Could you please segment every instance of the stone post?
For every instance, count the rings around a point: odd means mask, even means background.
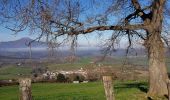
[[[19,88],[20,96],[20,100],[32,100],[31,89],[31,79],[29,78],[21,78],[23,79],[19,79]]]
[[[113,86],[112,81],[112,77],[110,76],[103,76],[103,82],[105,91],[106,99],[107,100],[115,100],[114,95]]]
[[[170,100],[170,80],[168,78],[167,82],[168,92],[168,100]]]

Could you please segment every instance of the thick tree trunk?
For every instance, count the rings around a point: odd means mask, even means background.
[[[153,2],[153,7],[151,11],[151,14],[152,18],[150,18],[150,22],[151,22],[149,26],[148,27],[147,32],[148,32],[147,36],[147,40],[145,41],[147,45],[146,45],[148,50],[149,62],[149,88],[148,95],[151,96],[163,96],[168,94],[167,84],[166,81],[168,79],[167,68],[166,70],[165,59],[165,51],[164,44],[161,38],[162,27],[163,19],[163,12],[165,1],[166,0],[155,0],[154,4]]]
[[[159,29],[161,28],[159,28],[151,30],[149,34],[151,34],[148,38],[147,44],[149,60],[149,88],[148,95],[151,96],[162,96],[166,94],[168,94],[167,84],[166,81],[168,78],[167,71],[165,63],[165,50],[164,45],[161,39],[161,31]]]

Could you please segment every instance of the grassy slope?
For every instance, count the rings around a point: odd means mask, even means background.
[[[14,66],[8,65],[10,66],[7,66],[0,68],[0,80],[3,79],[15,79],[19,77],[21,77],[17,75],[19,74],[22,74],[22,76],[26,76],[31,75],[32,68],[30,67],[20,67]],[[50,64],[47,66],[49,69],[50,70],[72,70],[76,69],[85,68],[91,66],[90,62],[92,61],[92,58],[86,57],[84,57],[80,59],[76,62],[71,64],[72,63],[58,64]],[[105,65],[107,65],[115,67],[121,67],[122,65],[123,60],[124,62],[124,58],[115,58],[111,59],[108,63],[108,61],[100,62],[103,63]],[[138,58],[133,58],[129,59],[129,62],[132,64],[138,65],[147,66],[147,60],[148,59],[144,58],[136,57]],[[170,72],[170,58],[167,58],[167,64],[166,62],[167,66],[168,72]]]
[[[76,69],[85,68],[87,65],[88,67],[91,61],[91,58],[87,57],[83,57],[77,61],[73,63],[69,63],[59,64],[50,64],[47,66],[49,69],[50,70],[72,70]]]
[[[90,66],[88,65],[92,65],[91,62],[93,62],[93,59],[88,57],[84,57],[80,59],[74,63],[57,64],[49,64],[47,67],[51,70],[70,70],[84,68]],[[119,58],[113,58],[109,60],[111,61],[103,61],[99,63],[102,63],[104,65],[116,67],[121,67],[125,60],[125,58],[119,57],[121,58],[117,57]],[[145,58],[142,58],[138,57],[136,58],[132,58],[127,60],[132,64],[139,65],[141,65],[146,66],[147,64],[147,62]]]
[[[22,74],[22,76],[29,76],[31,73],[32,69],[29,67],[24,67],[10,66],[5,66],[7,67],[0,68],[0,79],[17,79],[19,76],[20,78],[19,74]]]
[[[103,85],[102,86],[101,82],[93,82],[95,83],[79,84],[65,84],[59,83],[61,84],[51,83],[41,83],[33,84],[32,89],[33,96],[35,100],[105,100]],[[142,82],[128,81],[124,82],[115,82],[115,92],[116,100],[145,100],[146,98],[146,94],[147,86],[146,82],[140,81]],[[5,87],[0,87],[0,98],[3,100],[18,100],[18,87],[16,86],[7,86]]]

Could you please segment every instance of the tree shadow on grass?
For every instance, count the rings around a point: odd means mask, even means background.
[[[147,82],[140,82],[140,81],[139,82],[122,82],[122,83],[115,86],[115,89],[122,89],[123,90],[123,89],[131,89],[131,88],[136,88],[136,89],[139,89],[141,92],[147,93],[149,88],[148,83]],[[149,97],[148,95],[147,100],[154,100],[152,97]],[[164,97],[161,97],[161,98],[165,98],[168,99],[168,96],[167,95],[164,95]],[[157,100],[157,99],[156,99]],[[159,99],[160,100],[160,99]],[[162,99],[161,99],[162,100]],[[164,100],[164,99],[163,100]]]
[[[147,93],[148,89],[148,85],[147,82],[131,82],[129,83],[122,83],[119,85],[114,88],[120,89],[123,88],[136,88],[143,92]]]

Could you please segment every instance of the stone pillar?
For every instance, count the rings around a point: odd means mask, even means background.
[[[113,86],[112,81],[112,77],[110,76],[103,76],[103,81],[105,92],[106,100],[115,100],[114,95]]]
[[[170,80],[168,78],[167,82],[168,92],[168,100],[170,100]]]
[[[19,88],[20,96],[20,100],[32,100],[31,89],[31,79],[29,78],[21,78],[23,79],[19,79]]]

